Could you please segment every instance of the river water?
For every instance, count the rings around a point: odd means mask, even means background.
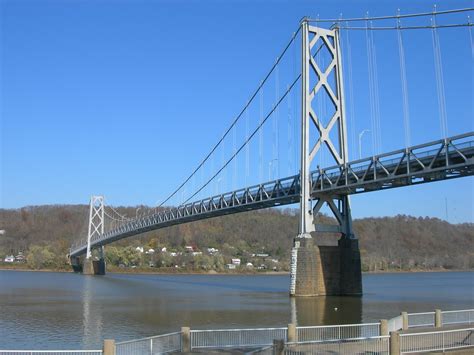
[[[179,330],[182,325],[197,329],[287,326],[291,321],[303,325],[371,322],[396,316],[402,311],[416,312],[430,311],[436,308],[447,310],[474,308],[474,272],[367,274],[363,275],[364,296],[360,297],[327,297],[292,299],[288,297],[289,275],[163,275],[111,274],[96,277],[70,273],[0,271],[0,349],[100,349],[103,338],[112,338],[118,341],[144,337]]]

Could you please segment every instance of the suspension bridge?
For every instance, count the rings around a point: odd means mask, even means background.
[[[128,217],[106,204],[102,196],[93,196],[91,200],[87,235],[77,239],[70,249],[71,264],[87,274],[105,274],[104,245],[157,229],[223,215],[299,203],[299,230],[295,235],[291,258],[290,294],[295,296],[362,294],[360,255],[357,237],[353,231],[349,195],[384,190],[474,175],[474,134],[466,124],[448,120],[443,54],[439,32],[446,31],[459,40],[466,66],[472,72],[474,53],[470,16],[474,8],[439,11],[435,8],[432,12],[376,17],[326,19],[304,18],[288,43],[242,109],[221,137],[186,179],[150,213]],[[411,42],[412,32],[420,42],[420,48],[429,44],[433,81],[423,78],[415,91],[433,87],[437,109],[425,117],[419,114],[412,118],[413,107],[424,105],[421,99],[411,104],[409,66],[406,41]],[[389,86],[381,79],[380,52],[375,33],[393,34],[398,70],[397,89],[401,102],[393,106],[401,112],[382,119],[381,93]],[[387,121],[404,136],[392,139],[398,148],[385,150],[382,131]],[[314,233],[338,233],[340,237],[338,246],[320,248]],[[314,217],[327,207],[338,223],[330,225],[315,223]],[[437,119],[439,123],[435,139],[419,144],[410,143],[435,127]],[[362,47],[365,51],[366,71],[357,71],[354,62],[360,54]],[[360,120],[357,114],[356,92],[369,108]],[[364,133],[371,133],[371,151],[365,150],[362,158],[362,140]],[[359,134],[357,155],[355,131],[360,121],[371,125]],[[362,79],[367,85],[363,95],[354,90],[354,82]],[[467,114],[463,122],[472,122],[472,101],[462,108]],[[454,124],[456,135],[449,135],[448,122]],[[283,162],[287,162],[288,174],[281,174]],[[390,68],[390,83],[395,82],[394,69]],[[93,260],[92,250],[98,250],[99,260]],[[384,51],[392,42],[383,39]],[[228,192],[222,191],[222,181],[229,187]],[[264,143],[265,139],[271,142],[271,150]],[[357,56],[352,55],[354,47],[358,49]],[[352,39],[350,34],[363,35]],[[268,164],[268,179],[264,170]],[[458,80],[464,80],[464,72]]]

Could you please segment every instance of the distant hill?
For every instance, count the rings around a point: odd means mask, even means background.
[[[412,269],[474,269],[474,224],[460,224],[454,225],[435,218],[416,218],[408,216],[397,216],[380,218],[367,218],[354,221],[354,229],[360,240],[363,266],[363,270]],[[166,247],[171,250],[183,250],[186,245],[194,246],[196,250],[206,250],[209,246],[219,249],[225,263],[231,257],[239,256],[242,260],[251,259],[251,254],[266,253],[273,258],[281,261],[280,269],[287,270],[292,241],[297,233],[297,210],[268,209],[270,210],[254,211],[205,220],[154,231],[137,237],[115,243],[113,247],[122,248],[129,246],[146,246],[156,248]],[[88,205],[49,205],[0,210],[0,228],[6,231],[0,238],[0,257],[21,251],[28,255],[29,250],[41,247],[47,249],[64,263],[64,257],[72,241],[80,235],[85,236],[87,231]],[[118,207],[118,212],[129,215],[135,215],[136,207]],[[335,243],[335,237],[314,236],[323,243]],[[318,219],[332,224],[332,219],[321,215]],[[148,208],[141,205],[140,212],[145,212]]]

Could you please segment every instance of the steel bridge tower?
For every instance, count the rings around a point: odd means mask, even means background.
[[[291,271],[290,296],[342,295],[357,295],[362,293],[360,253],[358,243],[353,231],[349,195],[319,194],[313,198],[311,176],[312,164],[325,144],[335,163],[344,168],[348,161],[347,140],[342,63],[339,31],[337,27],[330,30],[312,26],[304,18],[301,24],[302,40],[302,73],[301,78],[302,88],[301,92],[302,98],[301,136],[300,205],[299,234],[295,239],[291,255]],[[315,98],[319,95],[326,95],[334,107],[334,112],[325,124],[314,108]],[[338,246],[318,246],[316,240],[311,236],[311,232],[322,233],[339,233]],[[316,224],[315,218],[325,203],[328,205],[338,223],[337,225]],[[324,49],[329,57],[329,64],[325,69],[317,60],[317,53]]]
[[[89,217],[86,254],[82,263],[78,258],[71,258],[71,263],[75,271],[81,271],[82,269],[83,274],[90,275],[105,275],[105,270],[104,247],[102,246],[98,248],[98,254],[99,252],[98,260],[93,260],[91,245],[91,242],[96,238],[101,237],[104,233],[104,215],[105,211],[104,204],[104,196],[91,196],[89,208]]]

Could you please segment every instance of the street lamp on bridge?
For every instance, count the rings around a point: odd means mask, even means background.
[[[363,131],[359,133],[359,159],[363,158],[362,157],[362,147],[361,149],[362,138],[365,132],[366,133],[371,131],[367,129],[364,129]]]

